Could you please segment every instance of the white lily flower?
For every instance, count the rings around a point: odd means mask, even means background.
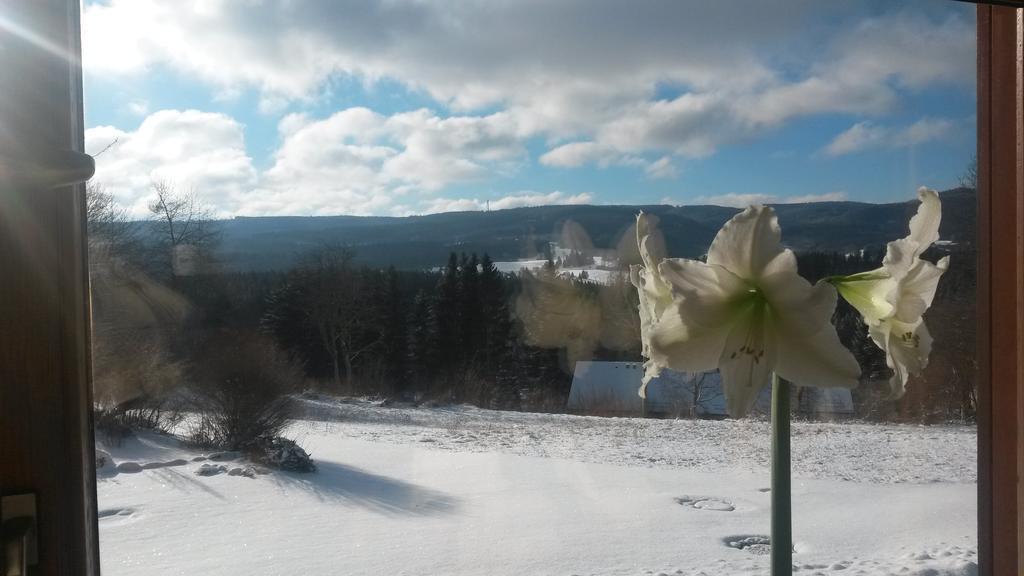
[[[939,237],[938,231],[941,220],[941,203],[937,192],[923,187],[917,191],[920,202],[917,212],[909,222],[910,234],[905,238],[890,242],[881,268],[870,272],[830,279],[841,295],[862,314],[872,339],[886,354],[887,365],[895,372],[890,379],[891,394],[897,398],[903,395],[910,376],[921,372],[927,365],[932,339],[923,320],[923,315],[933,301],[939,279],[948,268],[949,256],[943,257],[936,265],[920,257]]]
[[[672,304],[673,299],[670,286],[662,277],[657,267],[665,258],[664,239],[656,229],[655,222],[652,217],[642,212],[637,215],[636,229],[637,242],[643,265],[631,265],[630,270],[630,280],[637,289],[639,298],[639,310],[641,334],[642,355],[650,359],[649,344],[651,330],[661,316]],[[641,397],[645,397],[647,385],[651,379],[657,376],[660,368],[649,360],[645,364],[645,372],[639,393]]]
[[[843,347],[830,320],[837,301],[836,289],[824,282],[813,286],[798,274],[795,255],[780,244],[781,233],[774,211],[766,206],[749,207],[722,226],[710,248],[706,263],[688,259],[665,259],[659,266],[660,275],[672,285],[673,303],[651,328],[648,350],[656,366],[695,372],[720,369],[729,414],[736,417],[747,414],[773,372],[798,385],[855,388],[860,374],[859,365],[848,350]]]

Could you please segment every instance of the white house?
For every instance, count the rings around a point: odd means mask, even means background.
[[[691,374],[666,370],[648,385],[646,401],[638,396],[643,370],[642,363],[626,362],[581,361],[576,363],[567,408],[575,413],[629,416],[654,415],[672,417],[687,417],[694,416],[714,418],[726,417],[727,412],[719,372]],[[793,394],[793,402],[798,404],[798,413],[809,417],[824,418],[846,417],[854,414],[850,390],[797,387]],[[753,412],[766,414],[770,413],[771,391],[767,385],[762,391]]]

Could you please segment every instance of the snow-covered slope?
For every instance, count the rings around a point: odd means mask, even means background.
[[[340,401],[325,397],[304,397],[302,401],[311,423],[296,428],[332,431],[343,425],[344,435],[388,443],[426,443],[441,449],[554,457],[627,466],[684,468],[712,472],[724,469],[766,473],[769,463],[769,423],[764,420],[671,420],[597,417],[493,411],[466,406],[388,409],[366,401]],[[793,422],[792,427],[793,472],[794,476],[878,483],[976,482],[976,428],[969,426],[880,425],[867,423]]]
[[[144,434],[108,449],[115,463],[98,477],[103,574],[467,574],[522,575],[767,574],[767,557],[758,537],[768,533],[767,428],[763,422],[656,421],[492,412],[468,408],[398,409],[309,398],[310,416],[290,430],[319,463],[316,474],[197,475],[203,454],[182,448],[172,437]],[[975,574],[974,431],[969,428],[797,423],[794,427],[794,561],[800,574]],[[242,462],[220,461],[227,471],[245,468]]]

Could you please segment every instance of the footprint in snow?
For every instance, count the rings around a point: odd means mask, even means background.
[[[99,510],[97,513],[97,517],[101,519],[118,516],[129,516],[134,513],[134,509],[129,507],[124,508],[114,508]]]
[[[152,462],[146,463],[142,465],[142,469],[147,470],[163,468],[168,467],[173,467],[186,465],[187,461],[183,459],[177,459],[173,460],[160,462]]]
[[[118,473],[138,473],[143,470],[142,466],[136,462],[129,461],[120,463],[115,468]]]
[[[122,462],[113,467],[113,473],[134,474],[139,473],[145,470],[151,470],[169,467],[173,467],[186,465],[187,461],[183,459],[177,459],[168,461],[159,461],[142,463],[131,461]]]
[[[98,521],[104,524],[119,524],[134,520],[137,509],[129,507],[122,508],[112,508],[100,510],[97,513]]]
[[[730,512],[735,510],[735,506],[729,501],[722,498],[701,496],[682,496],[674,499],[678,504],[701,510],[707,510],[725,512]]]
[[[728,536],[722,539],[723,543],[727,546],[733,548],[746,551],[755,555],[768,555],[771,551],[771,541],[769,536],[763,535],[736,535],[734,536]],[[824,565],[819,566],[815,565],[815,569],[822,569],[828,567]],[[797,553],[794,547],[793,552]]]
[[[770,537],[762,535],[738,535],[724,538],[723,541],[728,547],[744,550],[755,555],[769,555],[771,548]]]

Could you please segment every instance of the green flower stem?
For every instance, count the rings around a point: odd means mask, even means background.
[[[772,408],[771,497],[771,576],[792,576],[792,529],[791,506],[791,462],[790,439],[790,384],[773,373]]]

